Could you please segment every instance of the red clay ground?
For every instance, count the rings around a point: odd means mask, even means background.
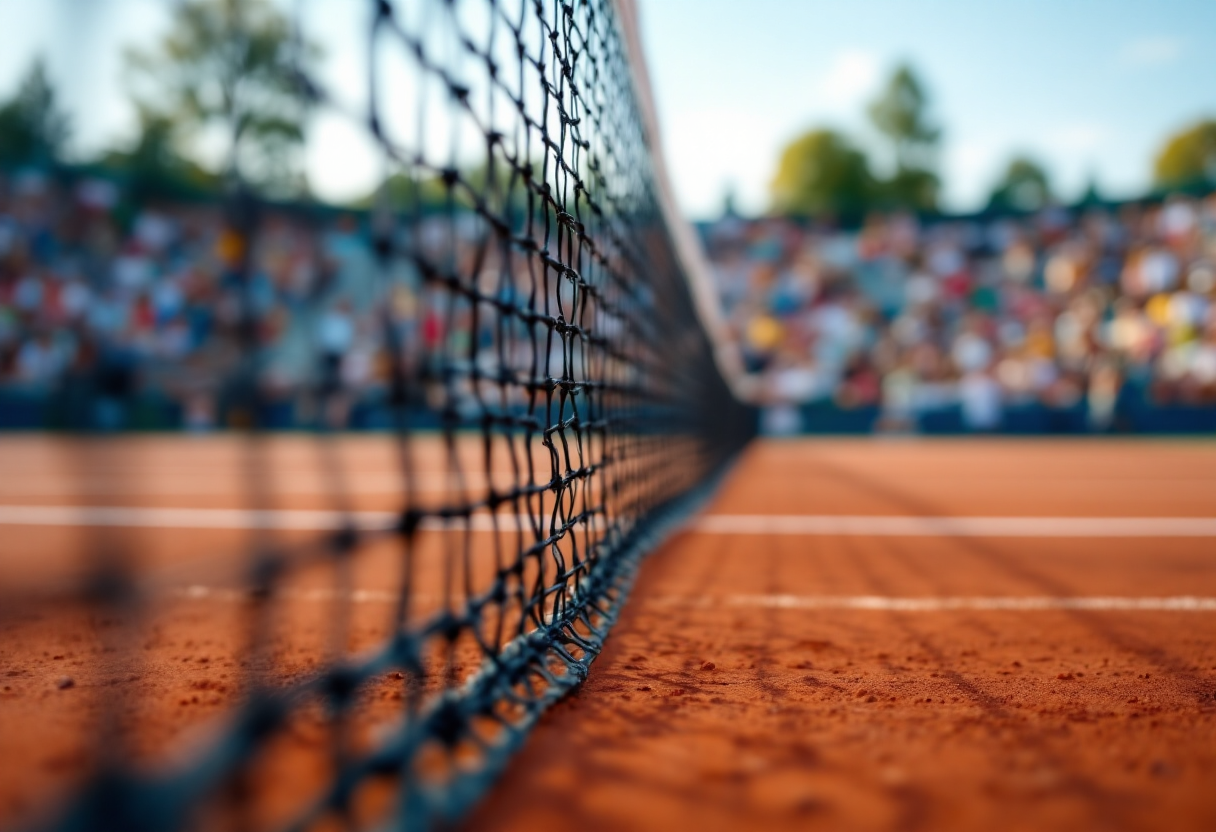
[[[686,533],[646,563],[629,604],[583,690],[550,713],[468,829],[628,829],[1121,829],[1208,830],[1216,828],[1216,613],[1172,611],[901,611],[816,609],[814,596],[887,598],[1216,596],[1216,553],[1213,538],[1130,539],[1082,538],[739,536]],[[917,443],[801,441],[753,446],[710,509],[711,513],[1211,517],[1216,496],[1216,443],[970,441]],[[763,606],[776,595],[809,599],[804,610]]]
[[[258,604],[245,589],[256,535],[247,528],[252,506],[325,525],[338,505],[380,515],[376,522],[387,527],[406,503],[397,446],[388,436],[347,437],[331,444],[328,460],[315,437],[285,435],[264,438],[253,451],[240,437],[131,437],[91,441],[38,436],[0,438],[0,828],[37,825],[92,771],[103,747],[119,747],[150,771],[170,771],[216,741],[254,684],[276,687],[310,679],[321,669],[382,647],[396,632],[405,557],[394,535],[365,536],[348,556],[350,592],[343,589],[337,559],[322,557],[277,579],[270,599]],[[335,762],[363,753],[403,719],[407,687],[454,687],[479,668],[484,655],[467,630],[453,648],[431,642],[421,658],[427,672],[420,681],[392,671],[368,681],[346,726],[337,726],[313,703],[297,711],[265,751],[251,761],[240,818],[222,805],[202,828],[280,829],[301,814],[334,779]],[[513,560],[523,542],[509,504],[502,504],[497,535],[484,508],[468,532],[423,527],[410,549],[411,605],[404,616],[412,624],[431,618],[449,601],[459,611],[467,592],[483,593],[493,586],[498,561]],[[436,437],[413,441],[415,508],[469,502],[493,484],[500,494],[515,483],[510,453],[526,472],[523,449],[496,438],[488,477],[481,439],[469,436],[454,443],[462,475],[451,475],[449,452]],[[142,589],[143,605],[118,611],[65,603],[56,592],[81,583],[107,553],[116,554]],[[507,597],[480,614],[481,639],[491,646],[510,638],[520,618],[519,597],[536,585],[554,586],[557,558],[531,559],[503,581]],[[424,748],[418,769],[439,778],[451,765],[477,759],[468,743],[455,749]],[[275,529],[263,535],[276,552],[325,540],[321,527]],[[357,814],[369,818],[390,804],[391,778],[385,776],[355,796]],[[78,521],[84,507],[126,517],[117,527]],[[534,442],[534,476],[543,482],[550,477],[549,452]],[[252,497],[254,472],[265,479],[262,500]],[[584,553],[594,526],[574,531]],[[257,650],[250,650],[256,620],[265,621]],[[195,519],[204,514],[222,519],[218,527]],[[540,511],[547,519],[553,510],[551,493]],[[103,735],[102,724],[117,724],[122,730]],[[587,488],[579,493],[594,502],[602,496]],[[574,547],[566,539],[562,554],[570,559]]]
[[[625,613],[582,691],[550,713],[494,793],[469,822],[470,829],[775,828],[870,829],[1216,829],[1216,611],[940,610],[830,609],[860,595],[885,599],[1032,598],[1216,596],[1213,537],[1114,538],[735,535],[689,532],[671,542],[646,563]],[[139,717],[133,739],[149,761],[194,742],[238,700],[248,664],[245,609],[224,594],[248,548],[238,530],[116,530],[0,525],[0,584],[7,599],[78,573],[100,538],[133,555],[142,574],[159,587],[135,645],[114,642],[122,622],[87,620],[70,612],[0,615],[0,828],[34,816],[87,770],[102,701],[117,702],[119,718]],[[1216,444],[1208,442],[875,442],[827,440],[757,443],[735,469],[710,510],[713,514],[940,516],[1214,517]],[[238,443],[214,440],[147,439],[90,448],[32,439],[0,441],[0,505],[62,504],[218,508],[247,505]],[[398,578],[391,545],[368,545],[357,561],[352,588],[367,592],[353,607],[349,637],[334,645],[332,600],[310,593],[333,585],[329,573],[312,569],[285,586],[264,660],[267,678],[299,679],[333,655],[378,643],[390,632],[388,597]],[[260,763],[254,827],[285,821],[328,774],[329,734],[322,718],[305,713]],[[344,442],[339,452],[357,510],[387,510],[401,506],[400,481],[390,443],[375,437]],[[325,475],[308,440],[285,438],[268,444],[277,508],[330,507]],[[423,605],[436,605],[448,538],[433,534],[417,553]],[[399,685],[387,679],[363,697],[362,737],[400,713]],[[421,445],[418,468],[436,500],[449,488],[438,448]],[[487,534],[472,547],[474,568],[488,564]],[[176,591],[196,585],[215,591],[191,595]]]
[[[99,724],[110,717],[124,725],[123,738],[138,759],[157,769],[212,741],[253,677],[273,686],[309,676],[339,654],[350,655],[384,643],[394,630],[394,599],[401,582],[400,549],[391,538],[365,543],[352,560],[351,586],[355,593],[346,628],[335,626],[345,614],[334,598],[335,577],[328,563],[309,567],[282,579],[270,608],[270,629],[257,656],[250,654],[251,605],[241,588],[251,546],[250,533],[243,529],[92,527],[17,524],[0,522],[0,829],[40,820],[90,770],[98,752]],[[32,437],[0,438],[0,510],[17,511],[26,506],[117,506],[140,510],[150,508],[236,509],[240,518],[249,502],[241,442],[230,437],[187,439],[149,437],[93,443]],[[315,709],[303,711],[253,766],[256,771],[248,827],[280,828],[307,806],[332,775],[332,726]],[[89,561],[105,550],[118,551],[149,588],[141,618],[104,615],[58,604],[29,603],[27,596],[79,580]],[[264,443],[272,508],[293,510],[332,509],[332,475],[322,468],[312,438],[279,436]],[[357,511],[390,511],[403,506],[402,480],[392,442],[383,436],[346,440],[336,449],[348,479],[344,491]],[[459,562],[460,536],[424,532],[415,551],[415,617],[434,611],[442,601],[445,562]],[[401,717],[403,681],[391,672],[364,691],[348,744],[357,750]],[[422,494],[438,501],[450,487],[438,443],[419,442],[417,449]],[[474,584],[484,586],[492,559],[489,534],[477,534],[471,542]],[[278,543],[318,539],[318,531],[275,532]],[[476,668],[476,658],[458,652],[452,671],[462,676]],[[469,453],[468,469],[480,471],[478,454]],[[455,570],[452,584],[463,586],[463,572]],[[222,820],[205,828],[227,828]]]

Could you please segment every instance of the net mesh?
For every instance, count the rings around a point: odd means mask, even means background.
[[[751,418],[719,372],[660,203],[649,125],[639,106],[630,48],[611,0],[470,0],[411,3],[371,0],[363,94],[345,100],[299,64],[296,81],[308,105],[342,114],[381,159],[382,185],[366,207],[337,219],[322,206],[268,201],[243,185],[228,200],[220,248],[235,310],[231,328],[216,334],[222,408],[244,428],[239,449],[242,517],[209,509],[169,516],[92,507],[74,518],[93,528],[88,586],[42,599],[115,621],[110,651],[137,652],[153,628],[152,601],[166,592],[124,549],[121,528],[134,523],[234,526],[240,555],[224,595],[236,604],[242,647],[233,672],[234,704],[171,762],[149,767],[139,741],[141,715],[117,685],[100,695],[97,759],[54,827],[160,829],[189,825],[304,828],[335,818],[352,825],[426,826],[459,817],[486,786],[544,708],[583,679],[624,599],[638,559],[698,500],[750,433]],[[260,274],[278,236],[317,238],[341,221],[350,224],[343,238],[364,277],[318,284],[284,316],[269,313]],[[355,406],[375,415],[392,435],[374,453],[391,457],[402,503],[388,510],[364,511],[356,497],[362,474],[333,426]],[[292,482],[270,435],[275,409],[284,400],[304,402],[315,415],[314,452],[324,510],[284,508]],[[307,772],[291,772],[308,797],[272,812],[259,794],[285,746],[307,732],[317,760]],[[283,630],[319,624],[324,633],[311,666],[284,671]],[[106,448],[79,451],[80,477],[105,468]],[[219,591],[178,581],[172,588],[183,603]],[[352,393],[351,373],[361,361],[373,382]],[[199,368],[169,366],[167,374],[188,377]]]

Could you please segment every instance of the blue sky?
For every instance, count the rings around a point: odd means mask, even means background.
[[[766,205],[767,185],[782,145],[805,128],[827,125],[847,130],[866,143],[874,140],[863,112],[897,61],[911,61],[932,94],[935,115],[943,128],[942,164],[948,206],[962,210],[979,205],[1012,152],[1028,152],[1044,163],[1066,197],[1078,194],[1091,174],[1112,195],[1133,195],[1148,186],[1153,156],[1166,134],[1202,116],[1216,117],[1216,0],[949,0],[851,0],[844,2],[785,0],[638,0],[669,162],[680,202],[695,217],[715,214],[728,187],[736,188],[742,208],[758,211]]]
[[[735,189],[742,209],[759,212],[767,204],[767,186],[782,145],[805,129],[826,125],[848,131],[879,154],[863,110],[898,61],[911,61],[932,94],[934,115],[944,130],[941,160],[948,208],[965,209],[980,205],[1011,153],[1026,152],[1044,162],[1065,198],[1078,194],[1091,175],[1112,196],[1134,195],[1148,186],[1153,155],[1167,134],[1201,117],[1216,117],[1216,0],[849,0],[638,0],[669,165],[681,206],[694,217],[715,216],[728,189]],[[172,0],[0,0],[0,16],[18,36],[0,54],[0,95],[8,95],[35,54],[45,54],[77,120],[80,147],[107,146],[132,129],[132,114],[121,93],[121,45],[163,30]],[[356,131],[333,120],[319,122],[309,164],[320,192],[337,198],[364,192],[378,171],[371,154],[352,153],[359,140]],[[312,0],[308,5],[331,45],[326,71],[337,85],[364,77],[358,56],[367,0]]]

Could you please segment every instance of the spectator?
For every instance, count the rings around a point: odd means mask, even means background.
[[[1216,198],[1215,193],[1203,199],[1175,195],[1162,203],[1130,203],[1113,209],[1048,207],[1029,215],[919,223],[908,215],[871,217],[858,233],[797,225],[775,218],[706,225],[705,240],[712,262],[720,265],[721,297],[750,370],[769,378],[767,405],[780,410],[774,422],[789,431],[799,406],[829,400],[841,408],[871,408],[881,411],[880,428],[908,430],[926,413],[956,407],[965,429],[997,430],[1009,408],[1084,409],[1083,423],[1100,432],[1117,426],[1117,403],[1129,395],[1145,399],[1145,407],[1172,402],[1216,406]]]

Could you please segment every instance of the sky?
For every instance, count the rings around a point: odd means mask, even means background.
[[[959,211],[980,207],[1012,153],[1027,153],[1043,163],[1064,198],[1080,195],[1091,176],[1109,196],[1134,196],[1150,185],[1152,159],[1166,136],[1202,117],[1216,118],[1216,2],[1210,0],[895,0],[637,0],[669,165],[681,206],[694,217],[712,217],[720,211],[726,192],[735,191],[740,209],[753,212],[766,208],[769,184],[782,146],[805,130],[823,126],[845,130],[878,154],[882,150],[864,112],[898,62],[910,62],[931,94],[932,113],[943,131],[941,162],[946,207]]]
[[[1044,164],[1063,198],[1076,197],[1093,178],[1108,197],[1134,196],[1150,186],[1152,158],[1167,135],[1203,117],[1216,118],[1216,0],[875,0],[637,0],[665,150],[678,202],[694,219],[717,216],[729,191],[745,213],[761,212],[768,205],[768,186],[783,146],[805,130],[828,126],[848,132],[883,165],[882,145],[865,118],[865,108],[898,62],[910,62],[931,94],[931,115],[944,131],[940,156],[945,208],[962,211],[979,207],[1012,154],[1027,154]],[[35,54],[44,54],[77,121],[78,150],[109,146],[133,131],[133,113],[123,94],[122,46],[164,29],[172,0],[0,0],[0,18],[21,35],[0,52],[0,98],[9,95]],[[310,174],[320,194],[339,199],[365,193],[378,174],[373,153],[359,153],[360,132],[337,118],[319,120],[309,151]],[[311,0],[306,6],[330,47],[324,71],[337,87],[358,85],[365,0]]]

